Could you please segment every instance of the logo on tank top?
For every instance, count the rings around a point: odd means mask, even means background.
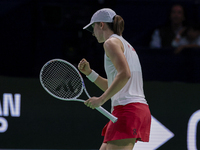
[[[133,129],[133,135],[137,135],[137,129]]]
[[[134,51],[136,50],[131,46],[128,44],[127,43],[128,47],[129,48],[130,48]]]

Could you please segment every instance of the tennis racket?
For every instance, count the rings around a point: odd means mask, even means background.
[[[64,60],[60,59],[53,59],[45,63],[40,72],[40,82],[42,86],[49,94],[58,99],[68,101],[76,101],[83,102],[85,101],[77,98],[82,94],[83,90],[84,90],[89,99],[91,97],[90,96],[87,91],[82,77],[79,71],[70,63]],[[96,108],[101,113],[108,118],[114,123],[116,122],[118,118],[117,118],[110,113],[102,107],[101,106]]]

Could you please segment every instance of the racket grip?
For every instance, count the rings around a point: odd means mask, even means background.
[[[117,122],[118,118],[114,116],[102,107],[101,106],[99,107],[95,108],[105,116],[110,119],[113,123]]]

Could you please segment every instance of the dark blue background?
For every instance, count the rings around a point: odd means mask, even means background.
[[[8,76],[27,77],[38,77],[40,69],[45,62],[53,58],[63,58],[76,65],[84,57],[90,62],[93,69],[103,76],[105,76],[103,65],[103,58],[104,52],[102,44],[98,44],[95,38],[88,32],[81,29],[88,24],[93,13],[98,9],[105,7],[109,7],[113,9],[125,19],[125,30],[123,35],[125,39],[131,43],[136,50],[140,58],[143,70],[144,81],[156,80],[161,81],[172,81],[195,82],[199,82],[200,70],[200,61],[199,49],[184,50],[180,55],[173,55],[174,49],[166,49],[168,48],[154,50],[149,48],[149,43],[153,30],[157,27],[165,23],[168,19],[170,7],[174,4],[179,3],[183,5],[186,9],[188,22],[199,22],[200,18],[200,3],[196,0],[143,0],[106,0],[102,5],[96,0],[10,0],[0,0],[0,17],[1,21],[0,26],[0,47],[1,51],[0,60],[0,75]]]

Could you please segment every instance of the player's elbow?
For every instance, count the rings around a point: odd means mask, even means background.
[[[131,77],[131,73],[128,71],[126,71],[122,73],[122,77],[124,81],[128,82],[128,81]]]
[[[131,73],[129,71],[126,75],[126,79],[129,80],[131,77]]]

